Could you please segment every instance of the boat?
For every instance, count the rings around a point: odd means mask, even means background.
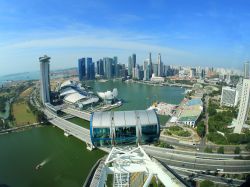
[[[42,164],[38,164],[35,169],[38,170],[42,168]]]

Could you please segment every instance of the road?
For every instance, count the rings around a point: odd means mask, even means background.
[[[68,107],[68,108],[63,109],[62,111],[68,114],[70,114],[85,120],[90,121],[91,114],[89,113],[74,109]]]
[[[222,157],[226,155],[221,156],[221,159],[213,158],[211,158],[211,154],[206,155],[205,153],[201,155],[197,156],[192,154],[191,152],[188,154],[180,154],[180,152],[171,152],[163,148],[154,147],[150,146],[143,146],[143,147],[147,153],[166,163],[167,165],[172,166],[184,168],[194,170],[198,170],[202,171],[211,170],[215,171],[218,169],[223,169],[224,172],[241,173],[248,173],[250,170],[250,160],[241,160],[229,159],[230,155],[225,157],[227,158],[225,159]]]
[[[226,178],[218,175],[216,177],[216,174],[214,175],[205,174],[200,172],[195,172],[182,169],[184,168],[171,167],[174,171],[184,179],[187,180],[193,180],[198,181],[209,180],[214,182],[218,184],[222,184],[230,186],[240,186],[240,185],[245,182],[242,180],[234,179],[230,178]]]

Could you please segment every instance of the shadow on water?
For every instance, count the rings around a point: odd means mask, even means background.
[[[0,187],[11,187],[8,185],[4,184],[0,184]]]

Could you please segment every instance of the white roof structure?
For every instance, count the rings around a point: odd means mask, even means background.
[[[63,82],[60,87],[61,90],[63,87],[76,87],[77,85],[77,83],[76,82],[71,80],[66,80],[68,81]]]
[[[97,92],[97,95],[101,98],[105,100],[111,100],[118,96],[118,92],[116,88],[114,88],[113,91],[99,92]]]
[[[60,97],[63,97],[70,94],[77,93],[77,91],[76,90],[71,88],[72,87],[67,87],[69,88],[63,89],[64,90],[60,93]]]
[[[95,103],[99,101],[99,98],[97,97],[92,97],[88,99],[79,103],[79,105],[87,105],[93,103]]]
[[[67,95],[64,99],[64,101],[70,103],[74,103],[72,104],[79,102],[81,100],[86,98],[87,97],[83,95],[77,92],[72,94]]]
[[[111,123],[112,124],[116,127],[135,126],[139,125],[143,126],[150,125],[154,125],[158,124],[158,121],[157,116],[154,110],[139,110],[135,111],[125,111],[105,112],[95,112],[93,115],[92,127],[105,127],[109,128]]]

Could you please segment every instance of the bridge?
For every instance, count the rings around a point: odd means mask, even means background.
[[[88,143],[86,144],[91,144],[90,135],[90,134],[89,130],[73,123],[66,120],[53,114],[53,113],[45,109],[44,110],[45,115],[48,117],[50,123],[51,123],[57,127],[61,129],[65,132],[65,135],[71,135],[81,140],[82,141]]]

